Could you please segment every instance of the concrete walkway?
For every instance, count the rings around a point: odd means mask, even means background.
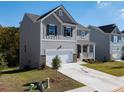
[[[84,84],[89,87],[94,89],[95,90],[102,92],[107,92],[112,91],[112,90],[117,88],[120,87],[124,86],[123,80],[119,79],[116,77],[102,72],[88,68],[77,63],[70,63],[66,64],[62,64],[62,66],[59,70],[59,72],[60,72],[77,81]],[[79,89],[80,92],[84,90],[82,90],[80,91]]]
[[[90,87],[86,86],[83,87],[74,89],[66,91],[64,92],[95,92],[96,90]]]

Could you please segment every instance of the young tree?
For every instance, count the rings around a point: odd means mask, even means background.
[[[57,71],[61,66],[61,61],[58,56],[57,54],[54,59],[53,57],[52,64],[52,68],[56,70],[56,76],[58,79],[58,71]]]
[[[13,27],[0,27],[0,53],[5,55],[5,58],[7,61],[8,62],[7,65],[13,67],[14,66],[18,66],[19,62],[19,28]]]
[[[7,62],[4,55],[0,54],[0,75],[2,70],[3,69],[7,66]]]

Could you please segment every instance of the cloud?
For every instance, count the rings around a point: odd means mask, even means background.
[[[109,2],[101,1],[97,1],[97,5],[99,8],[103,8],[111,5],[111,3]]]
[[[120,15],[123,20],[124,18],[124,9],[121,9],[120,11]]]

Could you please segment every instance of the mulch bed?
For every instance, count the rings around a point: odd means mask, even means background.
[[[0,87],[0,92],[6,91],[7,90],[7,86],[6,88],[5,86],[1,84]]]

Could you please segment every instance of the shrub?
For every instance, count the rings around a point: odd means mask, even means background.
[[[4,69],[7,65],[7,62],[4,55],[2,54],[0,54],[0,69]]]
[[[58,56],[55,56],[55,58],[53,58],[52,63],[52,67],[53,69],[57,69],[58,71],[59,67],[61,67],[61,63],[60,65],[61,61]]]
[[[52,68],[56,70],[56,77],[58,77],[58,72],[57,71],[61,66],[61,61],[58,56],[55,56],[55,58],[53,58],[52,63]]]

